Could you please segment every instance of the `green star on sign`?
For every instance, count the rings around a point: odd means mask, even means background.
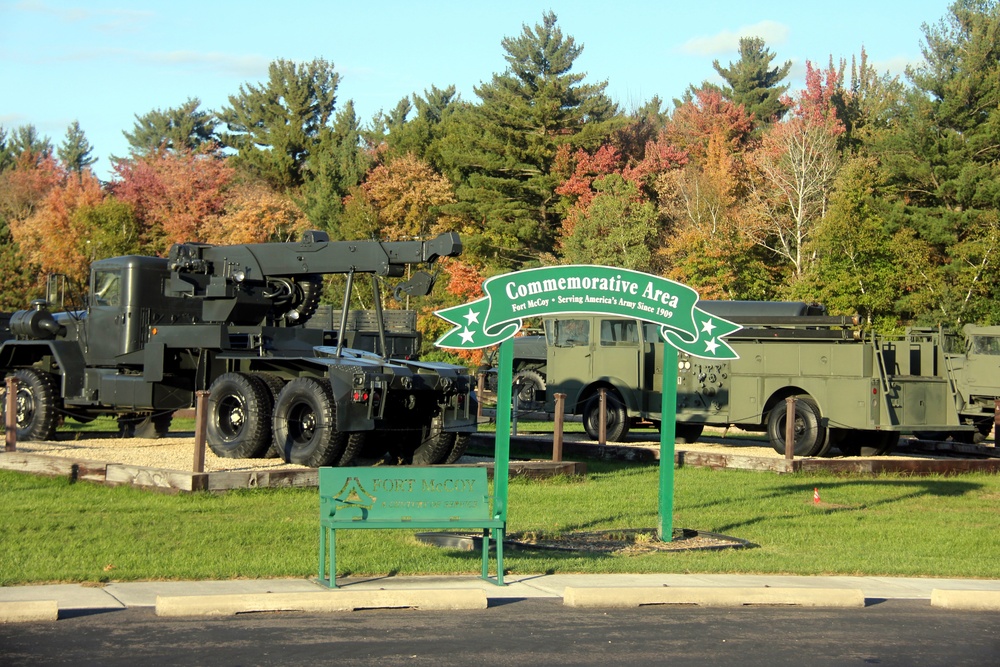
[[[692,288],[668,279],[641,272],[605,266],[572,265],[531,269],[488,278],[483,284],[485,297],[463,305],[436,311],[437,315],[455,326],[436,342],[437,347],[475,349],[495,345],[515,335],[520,328],[523,318],[550,314],[587,313],[627,317],[659,324],[665,341],[677,349],[694,356],[713,359],[734,359],[738,356],[724,338],[742,327],[723,318],[712,315],[697,307],[698,295]]]

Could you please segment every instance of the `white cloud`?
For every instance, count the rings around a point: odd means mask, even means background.
[[[6,114],[0,114],[0,127],[7,128],[28,123],[28,118],[25,114],[17,113],[10,113]]]
[[[259,55],[239,55],[216,52],[178,51],[142,51],[126,49],[106,48],[76,50],[57,55],[49,54],[46,58],[35,59],[36,63],[66,62],[79,63],[123,62],[142,63],[161,68],[197,69],[201,73],[213,73],[226,76],[253,77],[265,77],[270,60]]]
[[[154,17],[154,13],[150,11],[126,9],[96,9],[79,6],[72,7],[59,6],[38,0],[23,0],[15,4],[15,9],[23,12],[37,14],[55,18],[66,23],[90,23],[94,29],[103,32],[121,32],[133,30]]]
[[[754,24],[740,27],[734,31],[726,30],[710,36],[692,38],[680,46],[680,51],[687,54],[704,56],[725,54],[737,51],[740,39],[744,37],[758,37],[764,40],[768,46],[779,45],[787,41],[789,30],[787,25],[773,21],[767,20]]]
[[[135,58],[155,64],[166,65],[181,65],[215,70],[222,74],[252,77],[266,76],[269,60],[263,57],[254,55],[236,55],[217,52],[172,51],[168,52],[134,53]]]
[[[907,67],[918,67],[926,64],[923,56],[915,57],[911,57],[897,56],[892,58],[870,62],[871,67],[877,72],[881,74],[886,72],[892,76],[902,76],[905,72]]]

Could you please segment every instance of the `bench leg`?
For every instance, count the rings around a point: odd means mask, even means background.
[[[482,579],[489,581],[489,555],[490,533],[490,529],[486,528],[482,528],[482,551],[481,556],[482,564]]]
[[[497,585],[502,586],[504,585],[504,571],[503,548],[503,544],[505,536],[505,528],[496,528],[492,530],[496,546],[497,570]]]
[[[337,588],[336,579],[336,529],[329,529],[328,547],[329,551],[329,568],[330,566],[328,587],[332,588]]]
[[[503,545],[504,533],[503,529],[493,528],[495,529],[484,528],[482,536],[482,578],[490,582],[489,573],[489,549],[491,537],[496,545],[497,567],[497,575],[495,583],[500,586],[504,586],[503,577]]]
[[[318,579],[319,583],[329,586],[329,582],[326,575],[327,560],[326,547],[326,528],[321,525],[319,530]]]

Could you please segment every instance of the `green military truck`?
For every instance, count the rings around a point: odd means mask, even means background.
[[[969,441],[992,428],[992,412],[986,405],[999,391],[990,385],[1000,356],[990,358],[993,371],[974,374],[971,370],[985,368],[979,354],[945,353],[945,332],[915,329],[897,340],[862,334],[850,318],[828,316],[822,307],[799,303],[725,302],[701,301],[699,308],[745,326],[727,338],[740,358],[730,361],[700,359],[680,352],[677,371],[677,441],[694,442],[708,425],[766,432],[774,449],[785,452],[786,397],[795,396],[795,455],[823,456],[835,448],[845,455],[876,455],[891,452],[902,432]],[[581,415],[588,435],[597,439],[600,418],[599,390],[606,389],[606,433],[609,440],[621,441],[637,421],[659,423],[663,375],[673,379],[675,371],[663,368],[663,342],[657,325],[633,319],[601,315],[562,315],[545,319],[545,360],[538,359],[537,339],[514,345],[515,382],[519,370],[545,386],[534,398],[544,398],[544,409],[554,411],[554,394],[566,394],[565,413]]]
[[[419,358],[422,338],[417,329],[417,313],[413,310],[382,309],[380,319],[377,309],[355,309],[348,311],[348,318],[344,318],[345,332],[343,343],[346,348],[375,352],[394,359],[415,360]],[[337,345],[339,341],[338,333],[342,318],[342,311],[328,305],[319,305],[315,312],[302,326],[309,329],[322,329],[325,333],[325,345]]]
[[[963,329],[963,336],[939,330],[913,329],[909,335],[914,336],[936,337],[943,342],[943,371],[952,381],[955,404],[963,423],[976,424],[975,432],[957,432],[950,434],[954,440],[969,442],[980,440],[989,434],[994,425],[997,412],[997,402],[1000,397],[1000,326],[979,326],[968,324]]]
[[[166,257],[127,256],[97,260],[91,267],[89,292],[79,308],[53,313],[43,299],[10,316],[10,338],[0,342],[0,375],[17,377],[15,418],[18,440],[51,440],[61,419],[88,421],[103,415],[117,416],[125,435],[154,437],[167,432],[173,411],[194,407],[197,392],[207,390],[207,444],[219,457],[248,458],[277,454],[289,462],[312,466],[347,465],[363,450],[377,456],[386,453],[405,463],[428,464],[452,462],[461,455],[478,421],[471,407],[473,384],[465,366],[396,358],[387,355],[382,317],[374,317],[379,352],[348,348],[348,335],[332,340],[324,330],[301,326],[317,313],[324,274],[344,274],[347,279],[337,331],[347,332],[353,281],[358,274],[371,276],[376,312],[381,314],[380,277],[403,278],[408,267],[433,264],[440,258],[459,255],[463,246],[455,233],[424,241],[331,241],[323,231],[309,231],[297,242],[220,246],[198,243],[174,244]],[[410,296],[427,295],[435,282],[429,272],[417,271],[395,289]]]

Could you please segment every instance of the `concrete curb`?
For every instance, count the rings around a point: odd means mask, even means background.
[[[0,623],[52,621],[58,620],[58,603],[54,600],[45,600],[41,601],[0,602]]]
[[[620,608],[653,605],[684,604],[711,607],[731,607],[749,605],[778,605],[820,607],[865,607],[865,599],[861,589],[781,588],[754,588],[688,587],[666,587],[648,588],[638,587],[616,588],[576,588],[566,587],[563,596],[564,605],[576,607],[613,607]]]
[[[359,609],[394,608],[410,608],[431,610],[486,609],[488,600],[484,590],[450,590],[350,591],[336,590],[311,593],[292,593],[186,596],[157,596],[155,610],[156,616],[219,616],[253,612],[295,611],[316,612],[352,611]]]
[[[952,609],[987,611],[1000,611],[1000,591],[947,590],[943,589],[933,589],[931,593],[931,606]]]

